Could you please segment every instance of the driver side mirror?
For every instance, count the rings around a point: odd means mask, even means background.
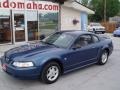
[[[81,48],[81,46],[79,45],[73,45],[72,48],[74,50]]]
[[[43,40],[45,37],[45,35],[43,34],[41,35],[40,36],[40,40]]]

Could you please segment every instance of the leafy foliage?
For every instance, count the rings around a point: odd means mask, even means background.
[[[82,0],[81,3],[86,6],[88,5],[89,0]]]
[[[102,21],[104,18],[104,6],[105,0],[91,0],[89,7],[91,7],[95,12],[95,14],[91,16],[90,17],[91,20],[94,21]],[[119,0],[106,0],[106,17],[108,21],[109,17],[112,17],[116,15],[120,12],[120,4]]]

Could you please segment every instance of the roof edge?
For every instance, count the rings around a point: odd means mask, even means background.
[[[75,2],[91,10],[94,12],[95,12],[95,11],[88,7],[79,2],[75,0],[73,1]]]

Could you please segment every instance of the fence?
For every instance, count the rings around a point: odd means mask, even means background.
[[[112,22],[114,23],[106,22],[107,23],[103,22],[101,23],[105,28],[107,33],[112,33],[116,28],[116,23]]]

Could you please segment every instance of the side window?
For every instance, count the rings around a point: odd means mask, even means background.
[[[75,46],[76,48],[80,48],[88,45],[92,43],[92,37],[89,35],[81,35],[77,40],[75,43]]]
[[[98,37],[93,35],[92,38],[93,36],[93,41],[94,43],[99,42],[99,41]]]

